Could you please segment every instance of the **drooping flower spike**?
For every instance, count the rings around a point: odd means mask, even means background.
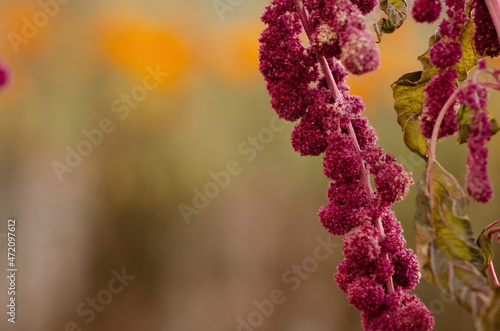
[[[344,235],[344,259],[339,266],[335,278],[339,287],[346,293],[349,302],[362,312],[363,325],[366,330],[430,330],[434,323],[429,311],[416,297],[406,292],[415,288],[420,276],[416,256],[406,246],[401,227],[390,209],[393,203],[402,199],[407,194],[412,178],[392,156],[384,153],[376,143],[377,136],[362,113],[364,106],[359,97],[349,95],[349,88],[345,83],[346,69],[355,74],[362,74],[376,69],[379,64],[379,52],[373,39],[366,30],[363,15],[373,9],[374,1],[326,0],[273,0],[262,19],[268,26],[260,39],[260,69],[265,78],[273,107],[279,116],[291,121],[301,120],[292,132],[292,147],[303,155],[324,155],[323,168],[325,174],[331,181],[327,192],[328,204],[320,209],[318,215],[322,225],[334,235]],[[309,38],[311,47],[303,46],[298,36],[304,31]],[[375,189],[371,187],[370,175],[374,177]]]
[[[460,103],[466,106],[471,110],[470,123],[470,132],[467,140],[469,151],[467,158],[466,187],[469,195],[479,202],[486,203],[493,197],[493,190],[488,175],[487,164],[488,150],[484,144],[491,139],[491,123],[489,119],[489,114],[486,108],[489,92],[481,83],[472,81],[464,86],[457,95],[457,98]]]

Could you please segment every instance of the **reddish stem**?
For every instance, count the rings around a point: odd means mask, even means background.
[[[493,235],[497,234],[497,237],[500,233],[500,226],[498,226],[500,222],[500,219],[485,227],[485,231],[488,233],[487,236],[488,241],[491,242]],[[493,261],[490,261],[489,265],[488,266],[488,271],[496,287],[500,286],[499,280],[498,279],[494,268]]]
[[[459,91],[458,87],[448,99],[445,104],[440,111],[435,123],[432,133],[429,150],[427,172],[428,189],[430,201],[430,213],[429,218],[431,225],[434,221],[434,216],[433,212],[434,202],[433,176],[433,165],[435,160],[436,144],[437,143],[439,130],[446,112],[453,102],[455,98]]]
[[[335,81],[332,73],[327,62],[326,58],[317,52],[315,52],[316,56],[319,61],[321,68],[326,80],[330,90],[335,100],[344,100],[344,98],[340,92]],[[311,33],[309,25],[307,19],[307,15],[305,9],[301,0],[294,0],[294,3],[303,26],[307,36],[311,41]],[[361,177],[366,193],[371,199],[374,198],[373,190],[372,190],[369,177],[364,162],[361,161]],[[361,156],[361,150],[351,121],[348,127],[348,133],[355,143],[355,148],[357,153]],[[383,227],[382,229],[382,235],[383,233]]]
[[[348,127],[348,131],[349,135],[353,140],[355,144],[355,150],[360,157],[361,163],[360,167],[361,169],[361,179],[366,193],[371,200],[374,199],[374,194],[366,167],[361,157],[361,151],[353,126],[350,120]],[[344,98],[340,92],[327,61],[325,57],[319,53],[315,52],[316,56],[319,61],[321,68],[333,97],[336,100],[344,101]],[[305,9],[301,0],[293,0],[298,14],[304,28],[306,34],[311,41],[311,31],[307,19],[307,15]],[[377,228],[379,229],[382,238],[386,235],[380,218],[377,218]],[[389,293],[394,292],[394,286],[392,276],[387,282],[387,289]],[[388,259],[388,254],[384,253],[384,258]]]
[[[490,242],[491,240],[493,235],[496,234],[498,235],[500,232],[500,227],[498,227],[488,232],[488,236],[487,237]]]
[[[485,229],[485,230],[489,230],[494,227],[498,225],[500,223],[500,219],[498,220],[497,220],[494,222],[488,225]]]
[[[493,261],[490,261],[489,265],[488,266],[488,272],[489,272],[495,286],[498,287],[500,286],[499,280],[498,279],[494,268]]]

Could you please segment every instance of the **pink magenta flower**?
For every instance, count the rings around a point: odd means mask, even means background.
[[[380,60],[380,56],[378,48],[373,38],[366,30],[366,26],[362,12],[359,7],[348,0],[333,1],[335,0],[309,0],[305,2],[310,14],[309,21],[312,30],[311,37],[311,42],[315,50],[326,57],[334,57],[339,58],[347,70],[358,75],[372,71],[379,67]],[[362,6],[364,11],[374,2],[372,2],[366,6]]]
[[[451,39],[455,39],[459,37],[462,31],[462,26],[465,24],[468,14],[466,14],[466,4],[465,0],[444,0],[447,7],[446,13],[448,18],[443,19],[440,25],[439,34],[441,38],[446,37]]]
[[[396,290],[387,297],[386,304],[386,309],[380,314],[375,314],[363,313],[362,318],[362,323],[366,331],[413,331],[428,330],[432,329],[434,322],[431,316],[425,313],[427,309],[415,295],[411,295],[401,290]]]
[[[392,211],[388,210],[388,211],[382,214],[381,217],[385,234],[384,238],[381,240],[380,244],[383,250],[388,253],[392,256],[404,250],[407,244],[406,240],[402,234],[402,230],[401,223],[397,221],[396,217]]]
[[[438,115],[448,99],[456,89],[455,82],[458,76],[456,70],[452,69],[448,70],[441,70],[434,76],[424,89],[425,102],[422,111],[420,126],[422,133],[425,137],[430,138]],[[438,134],[439,138],[452,135],[458,131],[458,124],[456,115],[455,102],[447,110]]]
[[[476,29],[474,36],[474,46],[479,55],[484,56],[496,57],[500,55],[500,43],[490,14],[484,0],[472,0],[472,8],[474,12],[474,21]]]
[[[303,115],[300,123],[294,129],[292,133],[292,145],[295,151],[299,152],[302,155],[318,155],[324,152],[328,145],[328,123],[325,119],[329,116],[333,116],[333,107],[322,103],[316,103],[311,105],[308,112]]]
[[[363,15],[365,15],[369,13],[378,5],[378,1],[376,0],[351,0],[351,2],[357,6]]]
[[[396,202],[402,200],[408,193],[409,187],[413,182],[411,175],[403,170],[403,167],[399,164],[395,163],[395,158],[391,155],[384,155],[385,160],[378,165],[374,171],[376,175],[374,180],[378,195],[382,206],[390,206]]]
[[[365,30],[355,29],[349,29],[342,36],[340,42],[343,50],[341,56],[341,60],[347,70],[354,74],[359,75],[370,72],[378,68],[380,64],[380,56],[378,48],[370,34],[368,34]]]
[[[422,22],[432,23],[438,19],[440,15],[442,9],[441,0],[415,0],[413,4],[412,11],[412,15],[417,22],[424,23]]]
[[[373,278],[363,276],[358,278],[348,285],[346,293],[348,300],[353,306],[362,311],[369,314],[377,314],[383,307],[386,301],[386,294],[383,285],[375,281]]]
[[[367,213],[368,200],[364,193],[361,181],[359,179],[343,181],[341,180],[330,182],[329,188],[327,192],[329,203],[326,207],[321,207],[318,214],[320,220],[323,226],[330,232],[335,235],[344,235],[352,229],[360,225]]]
[[[381,247],[378,239],[381,235],[375,227],[368,223],[366,223],[354,229],[345,236],[343,252],[346,259],[350,259],[359,263],[369,263],[381,258]]]
[[[437,41],[430,49],[429,54],[431,63],[437,67],[443,69],[450,67],[458,63],[462,56],[461,45],[457,42],[453,42]]]
[[[355,144],[352,138],[346,134],[339,132],[331,132],[329,139],[329,145],[324,156],[323,167],[325,175],[335,181],[342,181],[349,182],[354,177],[359,177],[360,171],[360,164],[361,160],[358,153],[355,152]]]
[[[272,106],[280,117],[287,120],[294,121],[298,119],[303,115],[307,108],[314,104],[318,93],[308,85],[318,79],[318,71],[314,55],[307,49],[303,47],[298,36],[303,31],[296,13],[284,11],[283,8],[287,8],[282,1],[277,1],[278,5],[269,7],[270,9],[262,18],[270,25],[264,31],[260,39],[260,70],[266,80]]]
[[[420,279],[420,273],[418,263],[416,256],[411,249],[404,249],[399,252],[393,256],[392,260],[394,267],[395,265],[393,279],[396,286],[402,288],[407,291],[414,289],[418,283]]]

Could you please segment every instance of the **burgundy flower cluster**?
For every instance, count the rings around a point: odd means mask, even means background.
[[[412,9],[412,15],[416,21],[421,23],[426,22],[431,23],[437,20],[441,14],[442,8],[441,0],[415,0]]]
[[[339,58],[345,67],[353,74],[361,74],[375,70],[379,65],[379,51],[372,37],[366,30],[366,25],[362,13],[369,13],[378,2],[373,0],[339,1],[317,0],[307,0],[306,5],[309,10],[308,23],[310,27],[311,35],[310,33],[311,42],[315,51],[328,58],[334,57]]]
[[[344,236],[344,258],[335,277],[339,287],[345,292],[350,303],[361,311],[363,324],[366,330],[430,330],[434,322],[429,312],[416,296],[406,293],[416,287],[420,277],[416,256],[406,246],[401,227],[390,208],[407,194],[412,179],[392,155],[385,154],[376,143],[377,136],[365,117],[361,116],[364,106],[359,97],[349,95],[349,87],[345,84],[346,70],[359,74],[375,69],[379,62],[379,53],[372,37],[367,33],[362,14],[371,11],[374,1],[321,0],[274,0],[261,19],[268,25],[260,39],[260,69],[265,78],[273,107],[279,116],[290,121],[300,120],[292,134],[292,146],[303,155],[318,155],[324,153],[323,169],[326,176],[331,180],[327,191],[328,205],[319,209],[318,215],[323,226],[332,234]],[[299,37],[304,29],[312,46],[304,46]],[[370,177],[374,178],[375,190],[371,188]]]
[[[471,110],[470,121],[470,129],[469,137],[467,141],[469,150],[467,157],[466,188],[469,195],[479,202],[487,203],[492,197],[493,191],[488,177],[487,166],[488,149],[485,146],[486,142],[490,140],[491,134],[491,124],[489,118],[489,114],[486,108],[489,92],[487,88],[476,82],[472,82],[462,87],[458,94],[457,98],[461,104],[468,106]]]
[[[454,68],[441,68],[437,74],[433,76],[428,84],[424,87],[424,97],[425,101],[422,110],[422,114],[420,120],[420,128],[423,135],[427,138],[431,138],[434,127],[438,116],[448,99],[455,91],[457,89],[455,82],[458,77],[458,74]],[[447,109],[438,133],[438,138],[453,135],[458,131],[458,125],[456,109],[457,104],[454,101]]]

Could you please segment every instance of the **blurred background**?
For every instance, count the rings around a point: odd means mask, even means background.
[[[293,126],[275,122],[264,83],[258,69],[258,36],[264,27],[259,18],[269,0],[193,0],[175,1],[135,0],[69,1],[1,0],[0,5],[0,57],[13,73],[12,83],[0,93],[0,240],[2,268],[6,268],[7,218],[17,219],[17,308],[16,325],[7,322],[5,311],[0,322],[0,330],[47,331],[61,330],[182,331],[256,330],[315,331],[361,330],[359,312],[349,305],[331,277],[342,258],[341,238],[331,237],[321,226],[315,213],[326,201],[327,180],[322,173],[321,158],[300,157],[290,146],[289,137]],[[368,109],[366,113],[379,135],[379,143],[419,178],[425,165],[405,148],[392,104],[390,85],[403,74],[421,69],[416,57],[427,49],[427,41],[436,26],[418,25],[410,18],[401,30],[383,37],[381,69],[365,76],[349,78],[353,93],[363,97]],[[472,318],[442,296],[435,286],[422,282],[415,291],[436,315],[436,330],[472,330]],[[438,146],[439,160],[463,183],[466,146],[457,146],[452,137]],[[500,195],[487,205],[470,204],[475,235],[500,215]],[[415,186],[407,199],[393,208],[403,225],[409,247],[415,247],[413,220],[415,208]],[[490,148],[490,175],[498,193],[500,186],[500,149]],[[0,277],[0,300],[6,312],[8,279]],[[500,97],[494,95],[490,104],[499,105]],[[500,117],[499,107],[492,107],[493,113]]]

